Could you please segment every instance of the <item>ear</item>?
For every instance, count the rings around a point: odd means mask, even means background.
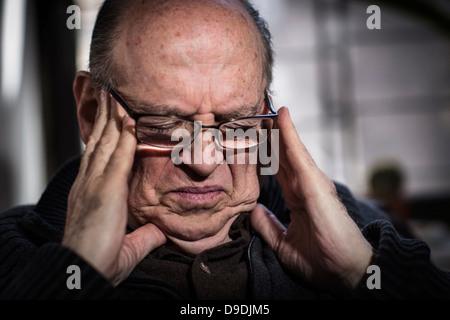
[[[88,140],[93,128],[99,104],[95,88],[93,84],[89,73],[84,71],[79,71],[76,75],[73,85],[73,89],[74,95],[76,101],[77,109],[77,114],[81,137],[84,143],[87,143]]]

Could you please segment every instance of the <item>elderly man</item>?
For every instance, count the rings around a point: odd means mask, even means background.
[[[269,33],[264,22],[248,2],[209,0],[127,1],[107,0],[99,13],[92,40],[89,72],[79,72],[73,82],[81,135],[86,147],[82,158],[68,163],[55,177],[36,206],[13,209],[1,216],[1,296],[8,298],[133,298],[156,299],[285,299],[349,297],[356,298],[450,297],[449,276],[430,264],[428,247],[420,241],[399,238],[393,226],[382,213],[354,199],[344,187],[335,184],[318,168],[302,143],[286,108],[275,111],[268,93],[271,81],[272,55]],[[258,140],[244,149],[245,163],[231,161],[229,155],[222,161],[208,161],[209,153],[203,152],[212,142],[224,151],[232,149],[231,158],[241,152],[227,136],[203,138],[197,134],[213,127],[221,135],[224,129],[245,129],[249,127],[273,131],[271,144],[277,146],[279,166],[275,176],[261,176],[260,165],[249,162],[250,153],[267,141]],[[189,140],[179,152],[182,162],[174,162],[173,153],[179,140],[173,138],[177,128],[183,128]],[[371,264],[377,267],[379,284],[372,286],[368,278]]]

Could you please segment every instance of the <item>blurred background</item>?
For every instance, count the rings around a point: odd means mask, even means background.
[[[319,167],[335,180],[347,184],[357,197],[371,201],[405,224],[410,233],[427,241],[432,248],[432,257],[442,268],[450,268],[450,0],[399,0],[379,1],[345,0],[253,0],[254,4],[270,25],[276,57],[273,90],[276,105],[289,107],[300,135]],[[71,84],[77,70],[86,70],[92,29],[101,0],[0,0],[0,211],[19,204],[35,203],[56,170],[68,159],[81,153],[83,147],[79,136]],[[368,29],[367,24],[373,12],[366,13],[370,4],[380,7],[380,29]],[[67,20],[75,13],[66,9],[73,4],[80,8],[80,29],[68,29]]]

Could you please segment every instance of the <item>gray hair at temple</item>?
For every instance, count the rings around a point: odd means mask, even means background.
[[[131,6],[127,0],[127,5],[124,5],[124,1],[120,0],[105,0],[100,8],[94,28],[91,41],[89,63],[89,67],[92,81],[97,85],[103,85],[106,83],[114,84],[114,74],[121,71],[116,69],[113,62],[111,53],[119,31],[120,23],[120,19]],[[249,0],[237,0],[242,4],[253,20],[261,37],[264,48],[264,71],[267,82],[267,89],[269,89],[273,78],[273,70],[274,56],[271,39],[271,34],[268,28],[267,22],[263,19],[253,5]]]

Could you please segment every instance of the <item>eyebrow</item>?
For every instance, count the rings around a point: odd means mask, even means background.
[[[133,111],[137,114],[142,114],[168,116],[177,116],[183,118],[189,117],[189,114],[181,111],[171,106],[164,104],[153,103],[151,104],[145,102],[133,100],[134,99],[129,99],[127,103],[129,104]]]
[[[218,120],[232,120],[256,115],[261,113],[262,107],[262,101],[259,101],[256,105],[242,106],[238,108],[240,109],[221,115],[217,115],[216,118]]]

